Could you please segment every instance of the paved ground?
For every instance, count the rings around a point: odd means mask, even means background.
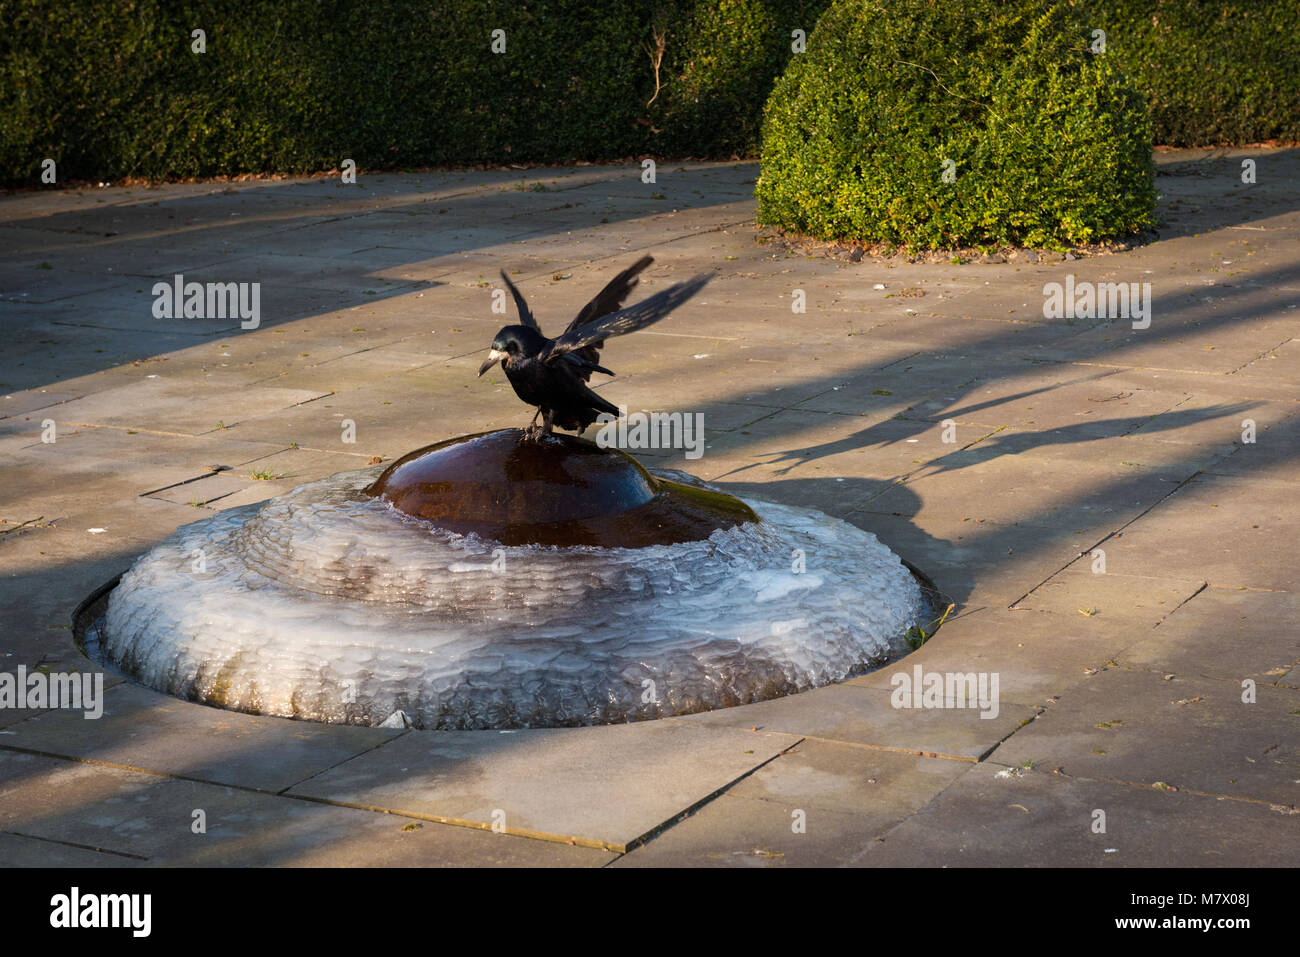
[[[706,267],[718,279],[671,320],[606,352],[619,374],[604,393],[631,408],[704,412],[710,447],[695,463],[654,455],[738,492],[822,508],[866,528],[931,575],[958,605],[947,625],[905,664],[806,695],[684,719],[573,731],[442,733],[335,727],[229,713],[180,702],[110,678],[105,715],[0,709],[0,862],[8,864],[472,864],[627,865],[1294,864],[1300,854],[1300,696],[1296,477],[1300,446],[1300,164],[1295,150],[1162,155],[1163,238],[1136,251],[1070,262],[933,265],[815,260],[755,243],[752,164],[661,166],[657,185],[641,184],[638,167],[364,176],[359,187],[318,180],[45,191],[0,199],[0,312],[6,334],[0,376],[2,669],[89,670],[70,640],[69,617],[77,602],[182,523],[443,438],[529,418],[502,380],[473,375],[500,317],[489,311],[496,269],[508,268],[552,328],[640,251],[657,256],[642,293]],[[152,284],[179,272],[192,281],[261,282],[261,327],[247,332],[234,321],[154,318]],[[1155,312],[1149,330],[1106,319],[1045,320],[1043,286],[1070,273],[1080,282],[1151,282]],[[889,677],[918,663],[927,672],[990,672],[1000,676],[1000,713],[892,708]],[[1242,155],[1258,160],[1258,184],[1240,183]],[[791,313],[793,290],[806,291],[807,313]],[[355,421],[356,444],[342,442],[342,420]]]

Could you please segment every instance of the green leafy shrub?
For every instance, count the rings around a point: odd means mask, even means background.
[[[825,238],[846,238],[930,248],[1007,243],[1049,245],[1086,242],[1150,227],[1155,201],[1150,137],[1143,102],[1110,61],[1089,51],[1087,31],[1065,2],[1054,0],[964,0],[960,3],[934,3],[929,0],[837,0],[818,22],[806,55],[795,58],[774,89],[766,108],[757,196],[760,221]]]
[[[0,186],[35,185],[43,158],[57,160],[60,179],[172,178],[253,172],[307,172],[335,168],[347,157],[366,170],[483,163],[559,163],[640,156],[752,157],[758,150],[764,101],[791,57],[791,30],[811,32],[830,0],[659,0],[653,5],[610,0],[244,0],[0,0]],[[1156,143],[1221,143],[1300,138],[1299,0],[1075,0],[1087,27],[1107,30],[1109,60],[1127,72],[1150,101]],[[882,3],[881,28],[912,14],[914,3]],[[207,31],[207,53],[192,54],[190,33],[197,27]],[[972,20],[963,1],[924,5]],[[507,53],[489,53],[489,32],[506,30]],[[655,35],[664,37],[656,96]]]
[[[1088,27],[1106,32],[1107,56],[1113,57],[1147,101],[1155,142],[1172,146],[1258,143],[1270,140],[1300,142],[1300,0],[1079,0],[1078,6]]]
[[[36,184],[42,158],[56,158],[60,180],[135,177],[158,179],[253,172],[307,172],[338,167],[346,157],[369,169],[486,163],[548,163],[616,159],[640,154],[717,157],[756,153],[763,102],[790,55],[790,30],[810,29],[828,0],[665,0],[652,6],[612,0],[290,0],[253,4],[237,0],[173,3],[162,0],[60,0],[0,0],[0,185]],[[654,63],[647,52],[658,30],[665,39],[656,97]],[[207,52],[191,53],[191,30],[206,30]],[[491,53],[491,30],[506,33],[506,53]]]

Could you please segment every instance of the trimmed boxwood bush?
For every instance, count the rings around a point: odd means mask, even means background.
[[[818,22],[806,55],[796,57],[776,85],[766,109],[757,197],[760,221],[818,236],[936,248],[964,245],[1082,243],[1150,227],[1155,199],[1150,135],[1142,101],[1108,58],[1090,53],[1087,29],[1064,0],[964,0],[960,3],[935,3],[930,0],[837,0]]]

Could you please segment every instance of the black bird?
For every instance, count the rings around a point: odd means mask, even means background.
[[[599,364],[599,351],[607,338],[627,334],[659,321],[696,293],[710,280],[706,273],[672,286],[626,309],[619,308],[638,280],[636,276],[654,261],[647,255],[612,279],[580,312],[560,336],[553,339],[545,337],[522,295],[502,270],[501,276],[514,298],[521,324],[505,326],[496,334],[487,357],[478,371],[480,376],[500,361],[518,398],[538,408],[527,434],[538,437],[550,433],[554,426],[581,433],[603,412],[617,417],[619,410],[586,386],[593,372],[615,375]],[[534,427],[539,414],[544,418],[540,432]]]

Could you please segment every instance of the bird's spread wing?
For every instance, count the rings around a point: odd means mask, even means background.
[[[652,256],[647,255],[614,277],[580,312],[564,331],[572,332],[619,309],[638,281],[638,275],[654,262]]]
[[[565,333],[553,340],[541,352],[537,358],[547,362],[608,338],[627,334],[646,327],[667,316],[701,289],[711,278],[711,274],[700,274],[685,282],[676,284],[640,302]]]
[[[528,306],[522,294],[507,276],[504,270],[501,270],[501,276],[512,295],[522,324],[540,331],[540,327]]]
[[[585,381],[589,381],[591,372],[599,372],[614,377],[614,372],[605,368],[586,356],[593,348],[592,346],[576,352],[565,353],[562,357],[565,361],[574,367],[578,374]]]

